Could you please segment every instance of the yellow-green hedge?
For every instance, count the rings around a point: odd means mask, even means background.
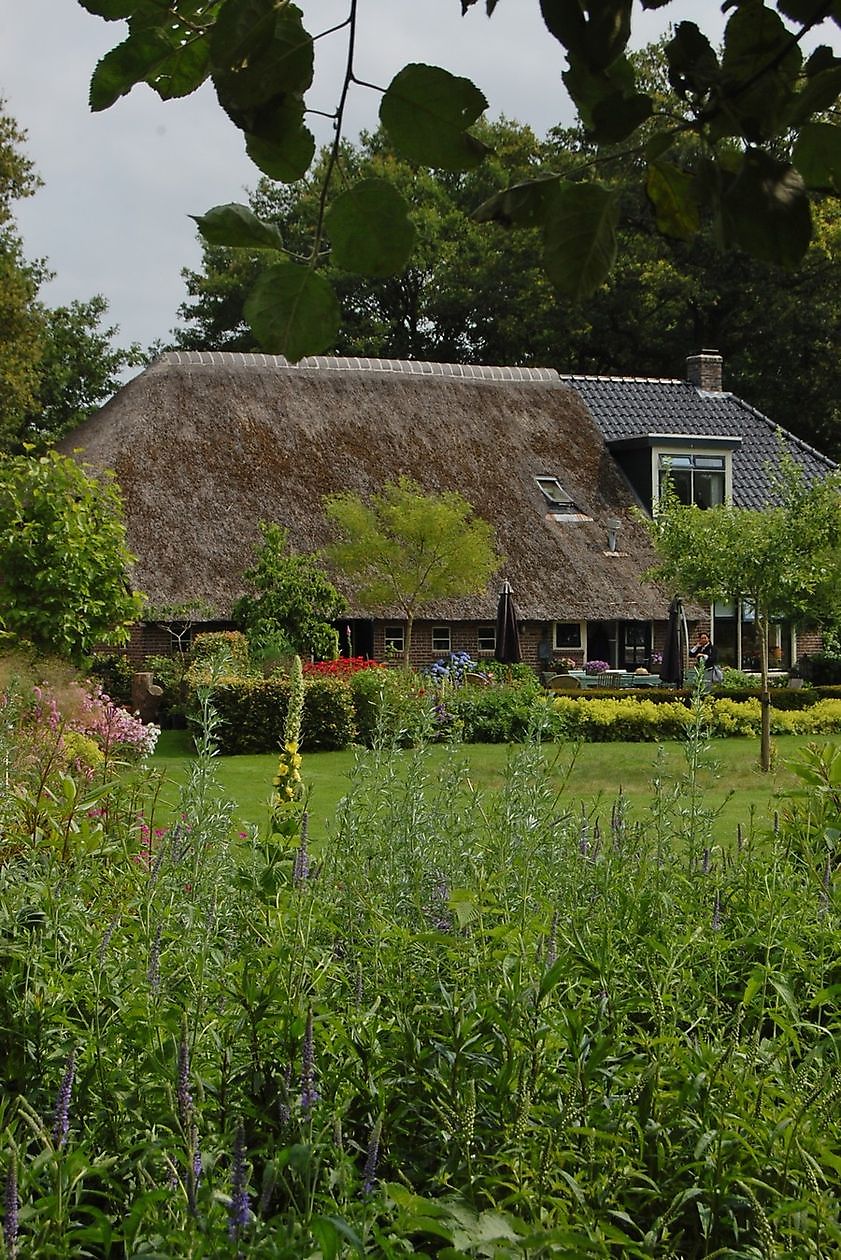
[[[692,711],[679,701],[658,703],[633,697],[621,698],[587,699],[559,696],[553,703],[561,730],[566,737],[594,742],[616,740],[649,741],[682,738],[693,719]],[[760,730],[761,714],[760,700],[754,698],[738,701],[723,697],[707,697],[703,702],[704,727],[712,737],[757,736]],[[823,735],[841,732],[841,700],[827,698],[804,710],[771,710],[772,734]]]

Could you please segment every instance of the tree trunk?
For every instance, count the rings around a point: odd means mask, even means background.
[[[769,686],[769,619],[766,614],[760,615],[757,608],[756,613],[760,655],[761,683],[760,701],[761,705],[761,732],[760,767],[762,772],[769,772],[771,768],[771,704]]]
[[[412,642],[413,624],[413,616],[410,612],[407,616],[406,627],[406,631],[404,643],[403,668],[408,671],[410,668],[410,658]]]

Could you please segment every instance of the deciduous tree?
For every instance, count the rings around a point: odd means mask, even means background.
[[[98,642],[120,643],[128,637],[128,626],[140,616],[144,600],[130,588],[130,570],[134,558],[127,549],[120,493],[112,476],[90,477],[77,462],[54,451],[37,459],[29,455],[0,457],[0,622],[5,630],[43,651],[79,662]]]
[[[482,592],[502,562],[495,550],[492,527],[474,513],[472,506],[457,492],[429,494],[405,476],[366,501],[353,492],[329,497],[324,504],[340,538],[326,553],[336,568],[351,581],[361,606],[372,611],[396,609],[406,620],[403,660],[409,666],[414,618],[431,601]]]
[[[761,766],[765,772],[771,767],[768,629],[774,616],[795,621],[837,619],[837,603],[841,585],[841,479],[837,475],[809,484],[791,461],[782,458],[777,484],[778,506],[752,510],[723,505],[704,510],[679,504],[674,495],[666,494],[654,519],[646,521],[661,560],[651,575],[672,591],[707,603],[743,600],[754,609],[760,650],[762,715]]]
[[[241,624],[253,644],[267,646],[280,640],[288,645],[289,653],[320,659],[334,659],[338,654],[338,635],[331,623],[341,616],[346,606],[345,600],[327,576],[317,556],[289,551],[287,530],[276,523],[260,523],[262,542],[257,551],[254,565],[244,573],[244,580],[254,591],[238,601],[233,611],[234,619]]]
[[[804,39],[841,23],[841,0],[733,0],[720,54],[694,21],[679,22],[666,47],[669,82],[683,104],[678,116],[665,112],[628,55],[634,6],[631,0],[540,0],[541,17],[567,63],[563,78],[591,143],[601,152],[620,143],[635,151],[656,230],[676,239],[690,239],[705,220],[715,224],[720,244],[793,269],[804,256],[813,234],[809,193],[841,188],[841,130],[833,116],[841,88],[841,61],[826,43],[804,56]],[[79,0],[85,8],[109,20],[127,19],[129,35],[98,63],[91,84],[91,105],[102,110],[143,81],[165,98],[187,95],[210,77],[224,111],[244,135],[247,151],[263,173],[288,183],[303,178],[314,160],[315,143],[305,124],[306,96],[313,82],[313,38],[300,7],[278,0],[176,0],[155,6],[145,0]],[[336,337],[341,312],[335,291],[320,270],[325,230],[330,234],[336,264],[376,278],[400,274],[412,255],[413,237],[405,200],[390,181],[363,179],[345,186],[328,209],[325,195],[304,256],[292,258],[282,237],[243,206],[221,206],[198,219],[209,243],[265,250],[272,261],[250,291],[244,313],[262,346],[295,358],[330,347]],[[616,261],[623,208],[620,192],[592,175],[599,164],[588,158],[572,170],[546,171],[491,196],[474,212],[477,219],[540,230],[544,271],[559,292],[573,300],[598,290]],[[397,152],[410,163],[457,172],[478,168],[488,148],[473,128],[488,102],[473,82],[416,61],[398,71],[382,95],[379,118]],[[357,4],[349,0],[347,67],[336,92],[335,142],[323,175],[325,191],[341,172],[342,127],[349,90],[365,86],[356,71]],[[670,0],[642,0],[643,7],[667,8]],[[465,14],[476,0],[461,0]],[[486,0],[491,17],[497,0]]]

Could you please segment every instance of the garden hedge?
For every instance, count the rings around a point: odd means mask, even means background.
[[[279,675],[268,678],[224,676],[216,680],[212,688],[213,707],[221,721],[217,736],[219,751],[224,754],[262,753],[275,750],[282,744],[290,691],[289,680]],[[352,695],[348,683],[340,678],[305,679],[302,745],[303,750],[334,750],[343,748],[352,743],[356,736]]]

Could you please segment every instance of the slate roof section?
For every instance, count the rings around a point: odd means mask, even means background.
[[[733,499],[737,507],[760,508],[768,504],[772,471],[779,460],[778,433],[782,433],[784,443],[809,480],[821,479],[836,467],[832,461],[790,433],[780,430],[771,420],[730,393],[702,391],[688,381],[621,377],[592,377],[571,375],[560,378],[579,393],[608,443],[650,434],[667,435],[731,436],[742,438],[741,446],[733,451]]]

